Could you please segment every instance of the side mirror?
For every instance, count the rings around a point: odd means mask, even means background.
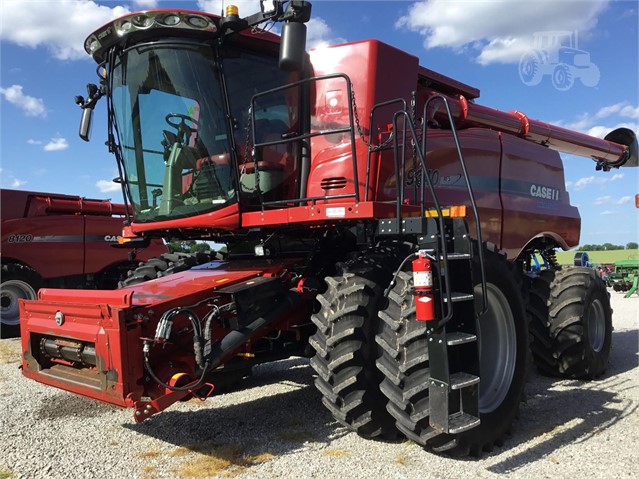
[[[79,132],[80,138],[88,142],[90,137],[93,113],[93,110],[97,101],[104,95],[104,89],[94,84],[87,84],[87,90],[88,96],[86,101],[83,96],[75,96],[75,103],[83,109],[80,125]]]
[[[83,108],[82,113],[79,130],[79,135],[81,139],[87,142],[90,140],[91,129],[92,125],[93,109],[91,108]]]
[[[307,28],[305,24],[300,22],[285,22],[282,27],[279,62],[279,69],[286,71],[299,71],[303,70],[304,66],[306,51],[306,36]]]

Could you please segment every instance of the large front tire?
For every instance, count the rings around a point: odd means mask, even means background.
[[[397,427],[410,439],[425,447],[457,456],[476,455],[501,443],[518,412],[524,389],[529,363],[528,326],[521,293],[521,280],[502,255],[485,252],[488,311],[479,319],[478,336],[480,352],[480,383],[479,402],[481,425],[458,435],[440,434],[429,426],[430,409],[428,391],[430,368],[427,345],[426,325],[416,320],[411,274],[402,272],[389,298],[388,308],[380,313],[382,321],[377,340],[381,351],[377,366],[386,376],[380,388],[389,400],[388,411],[395,418]],[[476,309],[482,309],[481,287],[475,289]]]
[[[355,260],[342,265],[342,275],[326,278],[327,291],[317,297],[322,309],[311,318],[318,330],[309,340],[316,352],[310,363],[318,376],[315,381],[316,386],[323,396],[322,402],[336,420],[363,437],[393,439],[398,435],[393,419],[386,410],[386,399],[378,389],[382,376],[375,366],[377,351],[375,336],[378,326],[378,313],[383,304],[383,292],[390,282],[393,271],[408,252],[402,244],[388,247],[377,247]]]
[[[533,337],[532,350],[536,365],[544,373],[565,378],[593,379],[604,373],[608,363],[612,338],[612,313],[609,296],[605,284],[591,268],[565,266],[555,270],[544,271],[534,280],[528,309],[532,312],[533,320],[532,327]]]

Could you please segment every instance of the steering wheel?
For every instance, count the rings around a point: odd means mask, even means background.
[[[193,118],[183,114],[177,113],[171,113],[165,116],[165,120],[169,125],[176,129],[179,135],[184,137],[179,139],[183,141],[187,139],[190,135],[197,132],[198,121]],[[179,122],[175,121],[175,119],[179,119]],[[190,126],[186,123],[190,123]]]

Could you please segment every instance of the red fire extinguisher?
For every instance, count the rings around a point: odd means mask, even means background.
[[[420,321],[431,321],[436,319],[433,289],[433,278],[431,264],[430,260],[427,256],[425,251],[420,250],[417,257],[412,262],[414,290],[416,309],[416,319]]]

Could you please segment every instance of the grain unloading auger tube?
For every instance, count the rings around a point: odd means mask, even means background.
[[[639,167],[639,148],[635,132],[627,128],[621,127],[610,132],[602,139],[530,118],[525,113],[518,111],[505,112],[474,103],[462,95],[449,96],[433,91],[447,99],[456,128],[461,129],[471,127],[489,128],[518,136],[525,139],[563,153],[592,158],[596,163],[596,169],[606,170],[623,166],[628,167]],[[437,106],[429,112],[431,119],[445,124],[449,121],[446,110]]]

